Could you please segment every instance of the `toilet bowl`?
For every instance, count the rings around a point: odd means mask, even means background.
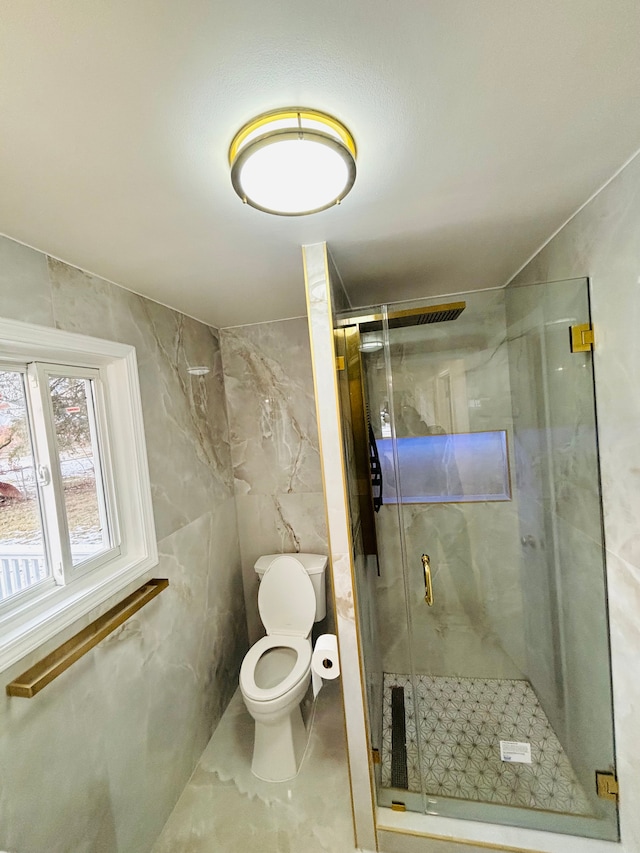
[[[251,772],[265,781],[284,781],[296,775],[306,747],[307,736],[300,710],[300,703],[309,687],[312,649],[310,633],[319,611],[316,590],[320,588],[317,577],[313,583],[309,572],[320,575],[323,584],[326,556],[284,554],[260,558],[255,568],[262,577],[258,595],[258,607],[267,635],[254,644],[244,658],[240,673],[240,687],[245,704],[255,723],[255,736]],[[323,617],[325,604],[323,600],[321,609]]]

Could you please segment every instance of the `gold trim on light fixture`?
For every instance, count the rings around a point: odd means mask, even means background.
[[[231,178],[234,189],[244,203],[264,212],[284,216],[299,216],[319,212],[340,203],[349,192],[355,180],[357,150],[353,136],[343,124],[329,114],[308,108],[291,107],[263,113],[245,124],[234,137],[229,148],[229,161],[231,168]],[[250,158],[261,150],[276,142],[307,141],[322,145],[337,154],[346,169],[346,179],[337,194],[321,204],[307,209],[286,210],[253,198],[242,184],[242,170]]]
[[[231,166],[243,142],[251,133],[272,122],[280,120],[293,119],[318,121],[332,128],[340,137],[355,159],[357,155],[357,151],[354,138],[345,126],[329,114],[314,110],[303,108],[290,108],[286,109],[269,111],[251,120],[240,129],[232,141],[229,151],[229,162]]]

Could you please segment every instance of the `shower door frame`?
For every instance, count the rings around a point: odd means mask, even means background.
[[[398,812],[374,805],[373,762],[366,739],[365,711],[363,706],[364,674],[360,648],[361,630],[352,613],[356,599],[345,496],[343,453],[339,443],[339,403],[335,367],[335,351],[332,332],[335,323],[334,304],[342,311],[348,307],[338,274],[333,265],[325,242],[304,245],[302,251],[319,437],[331,560],[331,575],[337,607],[336,618],[340,649],[344,705],[356,846],[372,851],[378,849],[377,836],[383,849],[395,849],[397,835],[408,850],[420,851],[431,839],[446,849],[446,844],[478,845],[498,850],[508,848],[539,853],[609,853],[616,850],[629,853],[634,823],[626,809],[623,823],[623,844],[619,845],[549,832],[543,832],[407,812]],[[616,591],[621,592],[621,582],[616,580]]]
[[[376,799],[380,807],[389,807],[396,810],[403,807],[415,812],[427,815],[441,815],[441,808],[445,805],[447,817],[454,819],[474,820],[553,833],[559,832],[544,826],[546,815],[558,815],[547,810],[474,801],[431,794],[426,791],[423,780],[420,792],[389,788],[382,788],[379,768],[375,767]],[[338,320],[336,326],[349,334],[351,349],[349,359],[354,365],[357,361],[357,380],[350,375],[351,400],[358,399],[363,423],[368,425],[366,418],[367,405],[363,366],[359,352],[361,324],[368,331],[382,331],[391,423],[391,434],[394,452],[394,469],[397,482],[396,493],[401,494],[394,417],[392,370],[390,358],[389,319],[397,317],[396,327],[411,325],[411,318],[424,312],[424,308],[390,311],[387,303],[372,313],[352,312]],[[615,841],[600,834],[604,822],[599,819],[566,814],[563,818],[562,836]],[[401,501],[398,501],[398,522],[401,544],[401,557],[405,582],[405,601],[409,600],[406,587],[407,561]],[[363,431],[359,441],[354,440],[356,447],[356,457],[360,459],[360,478],[369,467],[368,447],[362,437],[367,433]],[[415,683],[415,666],[411,659],[412,692],[416,719],[418,710]],[[546,394],[546,376],[544,368],[544,340],[540,340],[540,369]],[[413,649],[410,614],[407,607],[407,628],[412,659]],[[375,518],[370,499],[363,508],[368,509],[375,529]],[[465,304],[459,302],[439,307],[454,308]],[[588,822],[591,830],[587,836],[578,830],[586,828]],[[527,329],[541,338],[540,329],[536,328]],[[423,771],[417,743],[421,777]],[[353,390],[358,380],[362,388]],[[370,495],[370,479],[363,477],[368,483]],[[363,659],[363,667],[366,675],[366,665]],[[566,689],[563,679],[563,696]],[[373,711],[368,709],[370,720]],[[374,754],[377,747],[372,743]],[[560,654],[565,644],[561,643]],[[517,823],[513,820],[517,814]]]

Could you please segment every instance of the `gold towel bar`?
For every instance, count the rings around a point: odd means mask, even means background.
[[[6,686],[6,695],[27,698],[31,698],[122,624],[169,585],[168,579],[151,579],[130,595],[45,657]]]

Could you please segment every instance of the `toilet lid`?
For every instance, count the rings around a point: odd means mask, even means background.
[[[316,599],[312,582],[303,566],[295,557],[282,555],[275,558],[266,571],[260,583],[258,595],[258,606],[261,619],[268,634],[278,633],[304,637],[308,636],[314,623],[316,608]]]

